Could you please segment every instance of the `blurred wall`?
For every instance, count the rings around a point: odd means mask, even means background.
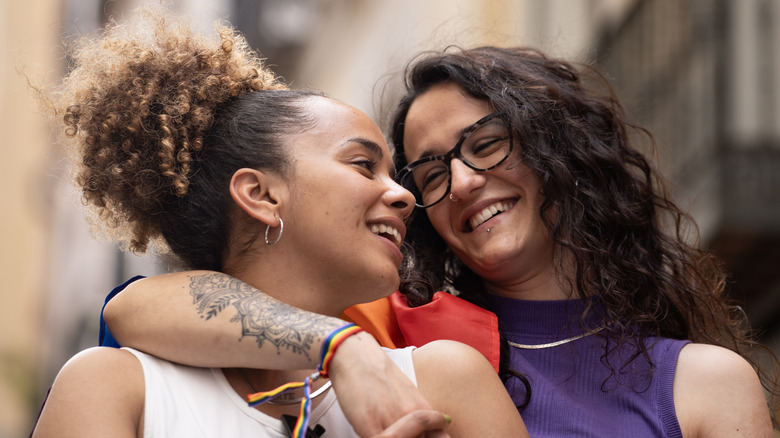
[[[42,313],[47,262],[46,252],[50,225],[48,204],[52,201],[47,187],[52,181],[48,131],[29,92],[23,72],[33,76],[50,80],[57,77],[59,64],[51,49],[57,44],[56,25],[59,2],[54,0],[39,0],[27,2],[0,1],[0,203],[2,210],[0,218],[0,274],[2,301],[0,308],[0,437],[19,436],[18,432],[28,425],[29,410],[40,389],[36,373],[42,357],[37,347],[42,335]]]

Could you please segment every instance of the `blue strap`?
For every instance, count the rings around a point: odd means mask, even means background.
[[[115,296],[133,282],[146,277],[139,275],[130,279],[121,285],[116,287],[110,292],[106,298],[100,313],[100,324],[99,345],[104,346],[117,348],[121,347],[115,339],[106,325],[103,315],[103,312],[107,303]]]

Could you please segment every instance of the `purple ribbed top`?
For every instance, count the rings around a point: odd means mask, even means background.
[[[532,392],[529,404],[520,411],[532,437],[682,437],[675,411],[672,392],[674,373],[680,349],[689,342],[663,338],[651,338],[646,340],[653,366],[649,367],[641,356],[624,368],[624,359],[630,353],[627,348],[608,357],[619,375],[610,377],[610,368],[604,365],[602,357],[604,351],[603,338],[592,335],[559,346],[536,350],[529,350],[510,347],[512,368],[526,375],[530,381]],[[557,341],[581,334],[579,319],[584,306],[579,300],[559,301],[524,301],[491,296],[492,307],[508,340],[517,343],[538,345]],[[511,378],[506,387],[518,404],[525,395],[524,385]]]

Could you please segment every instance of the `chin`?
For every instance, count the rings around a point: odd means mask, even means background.
[[[472,251],[465,254],[456,254],[457,257],[467,266],[476,273],[484,272],[490,270],[494,267],[514,259],[514,254],[506,248],[492,246],[485,248],[491,245],[483,245],[476,253]]]
[[[400,283],[400,279],[397,271],[393,271],[392,274],[378,274],[371,277],[373,281],[366,284],[362,283],[355,283],[349,288],[360,293],[361,302],[365,303],[370,302],[389,296],[398,289]]]

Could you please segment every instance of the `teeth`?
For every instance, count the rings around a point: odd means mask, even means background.
[[[400,246],[402,241],[401,235],[398,230],[393,227],[382,224],[372,224],[370,227],[370,231],[375,234],[379,235],[383,235],[391,236],[394,242],[398,246]]]
[[[514,204],[513,202],[497,202],[485,208],[472,217],[469,222],[472,230],[474,229],[483,223],[497,214],[511,209]]]

